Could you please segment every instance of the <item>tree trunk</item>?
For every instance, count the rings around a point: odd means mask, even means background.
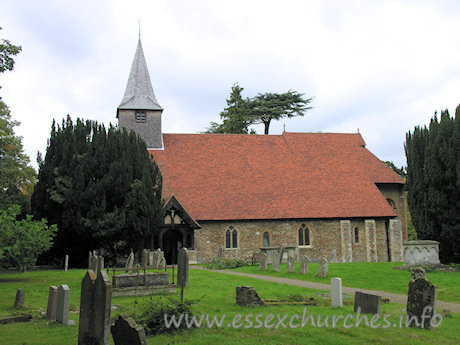
[[[267,135],[269,134],[269,130],[270,120],[266,121],[263,122],[265,127],[264,134]]]

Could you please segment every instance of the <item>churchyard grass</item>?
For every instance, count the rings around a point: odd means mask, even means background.
[[[389,262],[375,263],[360,262],[356,263],[330,263],[329,268],[328,277],[324,278],[317,277],[318,263],[309,263],[309,273],[305,275],[300,273],[300,263],[296,262],[295,273],[287,273],[287,264],[281,264],[281,272],[273,272],[270,265],[268,265],[267,271],[260,271],[258,265],[242,267],[235,269],[235,271],[254,274],[267,275],[286,278],[296,279],[329,284],[331,277],[341,277],[343,286],[357,288],[377,290],[401,294],[407,294],[409,280],[411,276],[410,271],[391,268],[402,266],[402,263],[393,263]],[[460,272],[427,272],[427,279],[438,287],[438,299],[449,302],[460,303]]]
[[[303,344],[307,343],[320,344],[355,344],[360,343],[376,344],[427,344],[431,343],[458,344],[460,339],[457,331],[460,320],[460,314],[449,313],[439,328],[429,331],[411,328],[401,328],[374,329],[362,325],[357,328],[344,328],[340,321],[336,328],[332,328],[330,319],[328,327],[313,327],[310,322],[303,328],[289,328],[289,318],[296,313],[302,318],[303,306],[289,305],[254,307],[243,307],[235,305],[235,288],[239,285],[253,286],[262,299],[276,299],[294,295],[312,296],[319,299],[319,306],[307,306],[308,315],[313,315],[316,321],[319,315],[324,320],[325,316],[353,314],[352,298],[344,299],[344,309],[332,309],[329,301],[318,296],[315,290],[267,282],[244,277],[239,277],[206,271],[190,270],[189,284],[184,293],[185,300],[193,300],[192,310],[198,316],[204,313],[221,317],[225,312],[226,316],[223,328],[209,328],[204,327],[188,331],[183,331],[148,338],[148,344],[251,344],[263,342],[265,344]],[[5,325],[0,325],[0,344],[58,345],[77,344],[79,313],[71,312],[70,319],[76,321],[76,326],[66,326],[54,324],[38,317],[40,308],[46,309],[49,285],[67,284],[70,288],[70,311],[77,311],[79,306],[80,290],[80,283],[86,271],[72,269],[65,273],[61,271],[31,271],[24,274],[13,272],[0,272],[0,314],[5,315],[13,313],[12,307],[17,288],[22,288],[25,292],[25,311],[33,314],[34,318],[31,322]],[[227,327],[235,315],[242,314],[242,323],[248,314],[259,315],[274,314],[274,325],[278,322],[276,314],[289,315],[286,324],[288,328],[268,329],[240,328],[236,329]],[[120,312],[138,316],[149,300],[148,295],[136,297],[117,297],[112,299],[112,305],[118,306],[111,314],[112,322]],[[382,314],[392,314],[391,323],[397,323],[402,312],[403,305],[391,304],[382,304]],[[406,290],[408,280],[402,282]],[[176,293],[172,298],[179,298],[180,293]],[[166,298],[169,296],[161,296],[156,298]]]

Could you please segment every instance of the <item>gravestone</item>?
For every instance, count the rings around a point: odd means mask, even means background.
[[[156,259],[156,266],[159,266],[161,258],[165,257],[164,256],[162,251],[160,251],[162,250],[158,248],[156,252],[157,252]]]
[[[95,273],[99,271],[105,270],[104,269],[104,258],[102,256],[98,256],[97,259],[97,264]]]
[[[431,320],[436,312],[437,302],[437,287],[426,279],[426,274],[423,268],[418,267],[412,270],[412,277],[409,283],[407,306],[408,321],[416,317],[416,319],[421,324],[417,325],[414,321],[409,321],[411,326],[417,326],[421,328],[430,329],[431,327]],[[421,317],[425,314],[425,318]]]
[[[331,279],[331,306],[334,307],[342,308],[343,306],[342,293],[342,282],[341,278],[336,277]]]
[[[187,286],[188,282],[188,281],[189,259],[187,249],[184,247],[180,249],[178,257],[177,279],[177,284],[180,286]]]
[[[319,277],[327,277],[328,275],[328,263],[326,259],[324,258],[320,258],[318,266],[318,270],[317,275]]]
[[[381,296],[374,295],[356,291],[355,294],[354,311],[357,312],[359,307],[361,313],[376,314],[380,314],[381,310]]]
[[[164,269],[166,265],[166,261],[164,257],[163,257],[161,258],[160,258],[158,267],[162,268],[163,269]]]
[[[89,344],[98,345],[109,345],[110,329],[110,320],[112,289],[112,285],[106,271],[100,271],[96,272],[88,270],[81,284],[80,312],[79,321],[78,345],[85,345]]]
[[[260,263],[259,269],[262,271],[267,271],[267,254],[263,252],[262,251],[259,255],[259,259]]]
[[[309,271],[309,260],[307,256],[305,255],[300,257],[300,273],[303,274],[307,274]]]
[[[126,263],[125,267],[126,271],[128,271],[132,270],[134,262],[134,254],[132,249],[131,248],[131,252],[128,257]]]
[[[55,320],[56,316],[57,301],[58,289],[56,286],[50,286],[49,293],[48,303],[47,307],[46,318],[50,320]]]
[[[70,290],[68,286],[64,284],[58,287],[57,301],[56,312],[56,321],[60,323],[65,325],[69,324],[69,308],[70,294]]]
[[[141,265],[145,267],[148,266],[149,252],[147,249],[143,249],[142,251],[141,260]]]
[[[24,308],[24,304],[25,294],[23,290],[22,289],[18,289],[16,294],[14,306],[14,309],[22,309]]]
[[[98,257],[97,255],[93,255],[92,254],[91,259],[90,269],[96,272],[97,270],[97,265]]]
[[[278,260],[281,265],[282,259],[283,261],[283,257],[285,250],[285,249],[284,245],[281,245],[279,249],[279,254],[278,252],[279,258],[279,260]]]
[[[249,286],[237,286],[236,289],[236,305],[247,306],[260,305],[264,305],[264,303],[260,298],[254,288]]]
[[[275,272],[280,272],[280,266],[279,253],[274,252],[271,254],[272,258],[272,270]]]
[[[330,263],[333,263],[337,262],[336,255],[336,249],[333,249],[329,260]]]
[[[149,266],[153,266],[154,260],[154,251],[150,251],[149,254],[149,263],[148,261]]]
[[[292,255],[288,255],[287,270],[288,273],[294,273],[295,271],[295,257]]]
[[[114,324],[111,327],[111,331],[113,339],[115,345],[147,345],[147,341],[144,329],[139,325],[136,324],[134,320],[130,317],[125,317],[119,314],[118,317]]]
[[[65,260],[64,269],[66,273],[68,268],[69,255],[66,255],[65,258]]]
[[[220,258],[224,257],[223,256],[223,247],[221,246],[218,251],[217,257]]]

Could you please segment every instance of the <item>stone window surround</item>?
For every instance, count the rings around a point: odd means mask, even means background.
[[[238,232],[233,226],[229,226],[225,232],[224,233],[224,250],[237,250],[238,248]],[[227,233],[230,233],[230,247],[227,247]],[[236,232],[237,239],[236,240],[236,246],[232,245],[234,244],[233,242],[234,236],[232,235]]]
[[[313,246],[312,235],[312,228],[310,224],[306,223],[300,223],[296,229],[296,236],[297,246],[300,248],[310,248]],[[309,231],[309,245],[300,245],[299,242],[299,231],[304,224],[306,225],[305,229],[308,229]],[[304,241],[305,243],[305,239],[304,237]]]
[[[353,229],[353,237],[352,235],[353,241],[353,245],[360,245],[362,244],[360,232],[359,227],[355,226]],[[358,240],[356,243],[356,230],[358,230]]]
[[[264,237],[265,233],[268,233],[268,241],[269,239],[268,247],[270,247],[272,243],[272,236],[271,231],[267,230],[264,230],[262,233],[261,239],[262,245],[260,246],[264,247]]]

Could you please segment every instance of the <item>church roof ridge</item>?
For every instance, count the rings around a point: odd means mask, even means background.
[[[139,39],[137,47],[133,61],[124,96],[120,104],[117,109],[117,118],[119,109],[136,110],[158,110],[162,111],[163,109],[159,104],[155,96],[151,82],[140,38]]]

